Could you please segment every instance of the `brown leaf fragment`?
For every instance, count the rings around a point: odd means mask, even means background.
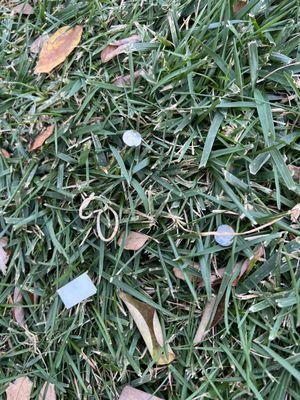
[[[14,307],[12,313],[13,311],[13,316],[15,320],[19,325],[24,326],[25,324],[25,314],[24,309],[22,306],[23,301],[23,297],[21,291],[18,289],[20,288],[15,287],[13,295],[13,301]],[[19,302],[19,306],[18,304]]]
[[[218,323],[222,321],[224,317],[225,307],[225,296],[224,294],[220,301],[217,307],[217,309],[215,313],[214,317],[211,323],[210,328],[211,328],[215,327]]]
[[[124,249],[129,250],[138,250],[146,243],[149,238],[149,236],[141,233],[139,232],[130,231],[127,236],[124,243]],[[122,245],[125,232],[123,232],[120,236],[118,241],[118,245],[121,247]]]
[[[65,26],[59,29],[45,41],[40,52],[38,61],[35,70],[35,74],[42,73],[48,73],[52,71],[55,67],[64,62],[67,57],[76,47],[79,43],[82,35],[82,28],[79,24],[73,28],[68,27],[70,26]]]
[[[194,345],[199,344],[204,339],[206,335],[212,327],[216,326],[219,322],[223,320],[225,307],[225,294],[219,302],[213,319],[211,322],[211,317],[213,309],[214,309],[217,297],[214,297],[206,303],[202,315],[200,323],[193,341]]]
[[[39,395],[39,400],[56,400],[56,395],[55,388],[54,384],[46,382],[45,382],[43,386]]]
[[[30,4],[26,3],[22,3],[17,5],[12,9],[12,10],[14,14],[17,14],[30,15],[34,13],[34,9],[33,8]]]
[[[164,400],[162,399],[142,391],[134,388],[130,386],[126,386],[123,390],[120,396],[119,400]]]
[[[4,238],[0,239],[0,270],[5,276],[6,272],[7,264],[9,259],[9,255],[4,249],[7,245],[8,240],[6,237],[2,237]]]
[[[298,204],[296,204],[290,211],[290,216],[291,220],[293,223],[297,223],[298,220],[300,215],[300,203]]]
[[[142,38],[138,35],[132,35],[130,37],[116,41],[110,44],[103,49],[101,53],[101,60],[104,64],[120,54],[125,53],[129,53],[131,49],[131,44],[133,43],[140,42]]]
[[[6,149],[2,148],[0,150],[4,158],[10,158],[10,154]]]
[[[117,76],[113,81],[113,82],[116,86],[123,87],[131,84],[131,76],[129,73],[128,75],[122,76]],[[142,68],[141,70],[134,71],[133,78],[136,79],[143,73],[143,72]]]
[[[299,181],[300,181],[300,167],[292,165],[288,165],[288,169],[289,169],[294,180]]]
[[[30,152],[35,150],[39,148],[43,145],[47,138],[49,138],[53,133],[54,129],[54,125],[51,125],[41,131],[34,140],[32,144],[30,145],[29,150]]]
[[[223,277],[225,270],[225,268],[221,268],[215,271],[211,271],[210,282],[211,280],[211,285],[214,286],[220,283]],[[192,275],[188,270],[187,273],[191,281],[196,283],[198,287],[204,287],[205,285],[203,279],[197,276]],[[184,280],[185,282],[185,277],[180,268],[174,266],[173,271],[174,275],[179,279]],[[193,268],[198,271],[199,271],[200,267],[201,266],[197,263],[193,263]]]
[[[138,42],[142,41],[141,36],[137,35],[132,35],[132,36],[122,39],[116,41],[109,45],[114,46],[121,46],[127,44]]]
[[[237,286],[237,285],[239,281],[245,273],[249,271],[255,264],[257,261],[261,260],[264,254],[264,247],[265,246],[261,245],[256,250],[252,258],[251,259],[247,259],[242,263],[241,267],[240,272],[237,278],[233,281],[232,286]],[[237,268],[238,269],[240,264],[237,264],[234,269],[232,273],[233,275]]]
[[[169,345],[164,343],[163,335],[161,325],[156,310],[147,304],[139,301],[124,292],[120,292],[120,297],[126,305],[140,333],[143,338],[147,348],[149,351],[154,361],[159,365],[163,365],[168,364],[174,360],[175,356]],[[165,347],[168,351],[164,352]]]
[[[12,383],[10,383],[6,390],[7,400],[30,400],[30,397],[33,384],[31,380],[27,377],[22,377],[17,379]]]
[[[247,4],[248,0],[237,0],[234,5],[233,8],[233,14],[235,15]]]
[[[200,323],[195,336],[193,342],[195,345],[201,342],[205,336],[207,332],[207,330],[211,316],[212,311],[214,307],[216,301],[216,297],[213,297],[212,299],[207,302],[204,308],[200,322]]]
[[[34,54],[36,54],[40,52],[41,48],[42,48],[44,43],[49,39],[49,35],[48,34],[44,34],[36,38],[30,46],[30,52]]]

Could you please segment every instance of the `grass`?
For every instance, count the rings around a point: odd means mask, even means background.
[[[291,166],[299,166],[300,67],[299,0],[252,0],[234,16],[230,0],[194,1],[72,1],[44,0],[37,3],[31,16],[12,15],[8,6],[1,4],[0,145],[11,153],[11,158],[0,157],[0,237],[8,236],[11,255],[7,274],[0,280],[0,396],[4,397],[7,384],[20,376],[28,376],[34,383],[33,399],[37,397],[45,380],[54,383],[59,399],[115,399],[126,383],[169,400],[216,399],[258,399],[283,400],[300,398],[300,356],[299,245],[299,224],[291,223],[289,212],[299,200],[299,179],[292,175]],[[118,295],[120,289],[156,308],[163,327],[163,333],[176,355],[175,361],[167,367],[156,367]],[[91,204],[91,210],[110,204],[119,215],[120,230],[138,230],[153,237],[141,250],[134,252],[123,250],[114,241],[107,244],[97,239],[94,220],[80,220],[78,212],[83,199],[93,192],[101,196],[101,202]],[[29,45],[43,32],[51,33],[66,24],[84,26],[82,42],[62,65],[49,75],[33,75],[36,58],[30,54]],[[218,296],[226,296],[225,319],[209,333],[202,343],[194,348],[193,339],[205,304],[215,291],[210,284],[210,271],[224,266],[226,271]],[[87,270],[97,287],[97,295],[69,311],[65,310],[56,293],[57,288]],[[100,52],[111,41],[132,35],[141,34],[144,44],[133,45],[136,51],[101,65]],[[201,233],[215,230],[220,223],[228,224],[241,233],[274,221],[262,230],[235,237],[232,247],[223,249],[212,238]],[[265,261],[259,261],[235,289],[229,273],[238,262],[250,258],[261,243],[265,245]],[[16,285],[23,292],[27,330],[13,321],[9,299]],[[185,283],[175,278],[172,271],[175,266],[189,272],[193,262],[200,263],[205,288],[200,289],[189,280]],[[55,124],[55,133],[37,153],[28,153],[29,143],[44,126]],[[135,149],[124,146],[121,138],[124,129],[137,129],[142,135],[144,144]],[[142,68],[144,75],[124,88],[113,85],[113,78]],[[109,235],[109,215],[105,212],[101,218],[103,231]],[[38,302],[33,304],[30,293],[38,294]]]

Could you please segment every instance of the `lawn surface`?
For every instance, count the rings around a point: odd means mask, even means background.
[[[230,0],[118,1],[37,1],[32,15],[13,15],[9,6],[2,0],[0,22],[1,53],[0,64],[0,147],[11,154],[10,159],[0,155],[0,237],[7,237],[10,256],[6,275],[0,280],[0,397],[4,399],[6,386],[18,377],[27,376],[35,383],[31,398],[36,398],[45,380],[55,384],[58,399],[117,399],[124,385],[128,384],[167,400],[218,399],[262,399],[279,400],[300,398],[300,341],[299,253],[299,224],[291,221],[290,211],[299,201],[299,163],[300,67],[299,0],[252,0],[236,14]],[[175,353],[175,360],[167,366],[157,367],[146,348],[140,334],[119,295],[120,289],[157,309],[164,337]],[[83,25],[83,35],[80,43],[63,64],[49,74],[34,75],[37,56],[30,53],[29,45],[44,32],[51,34],[64,25]],[[93,192],[102,198],[88,206],[91,211],[109,205],[117,212],[120,223],[118,234],[112,242],[103,242],[97,237],[95,219],[84,220],[79,217],[79,206]],[[97,288],[97,295],[67,311],[55,292],[58,288],[87,270]],[[224,317],[196,347],[192,345],[205,303],[215,295],[218,303],[225,296]],[[103,64],[99,55],[107,44],[134,34],[142,35],[143,43],[132,46],[133,51]],[[152,238],[138,251],[125,250],[116,244],[120,233],[128,230],[146,233]],[[242,235],[236,236],[231,247],[219,247],[212,236],[202,233],[215,231],[220,224],[227,224]],[[238,263],[251,259],[262,244],[265,252],[234,288],[231,272]],[[11,299],[15,286],[24,296],[25,329],[13,319]],[[55,132],[38,151],[29,152],[29,145],[40,130],[53,123]],[[134,149],[124,145],[122,136],[125,129],[137,129],[143,137],[142,145]],[[132,74],[141,69],[143,74],[124,88],[112,83],[118,75]],[[219,291],[210,284],[211,270],[227,268]],[[110,235],[109,219],[113,222],[113,214],[104,212],[100,218],[104,235]],[[185,272],[186,283],[173,275],[174,266]],[[205,287],[199,287],[188,272],[203,279]],[[201,271],[193,270],[193,263],[201,266]],[[30,293],[38,296],[35,302]]]

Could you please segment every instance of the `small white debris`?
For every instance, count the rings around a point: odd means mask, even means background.
[[[93,295],[98,291],[89,277],[86,272],[85,272],[62,287],[57,290],[57,292],[64,304],[67,309],[68,309],[79,303],[84,300]]]
[[[129,146],[131,147],[135,147],[140,146],[141,142],[142,142],[142,138],[139,132],[138,132],[134,130],[126,130],[123,134],[122,138],[124,143]]]
[[[223,246],[227,246],[231,245],[233,240],[234,234],[235,233],[233,229],[228,225],[220,225],[217,230],[217,233],[219,234],[215,234],[215,240],[219,245]],[[224,235],[221,235],[221,233],[224,233]]]

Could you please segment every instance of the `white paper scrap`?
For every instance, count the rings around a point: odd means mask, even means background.
[[[62,287],[57,290],[57,292],[65,306],[68,309],[79,303],[84,300],[93,295],[98,291],[92,281],[87,274],[87,271]]]

